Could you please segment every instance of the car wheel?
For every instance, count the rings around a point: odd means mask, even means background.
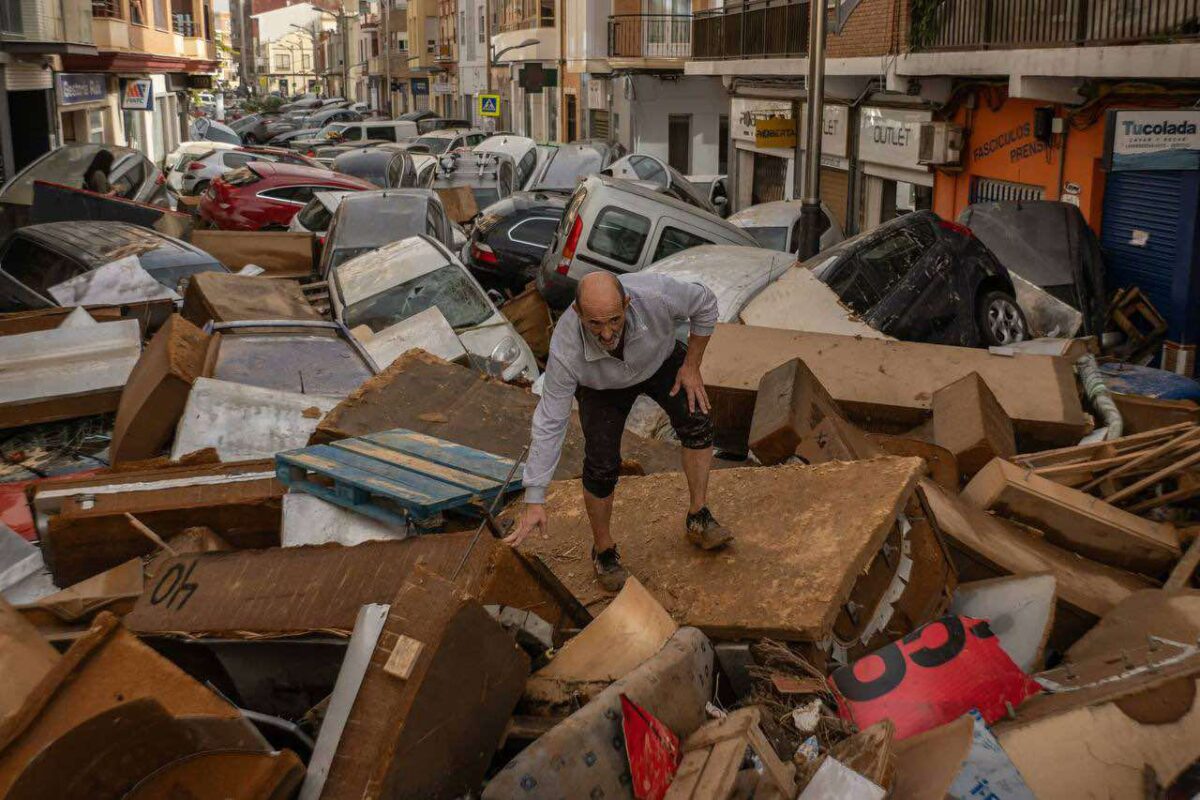
[[[1012,296],[1002,291],[993,290],[987,292],[982,296],[978,305],[977,320],[982,341],[987,346],[1003,346],[1027,340],[1029,336],[1028,324],[1021,310]]]

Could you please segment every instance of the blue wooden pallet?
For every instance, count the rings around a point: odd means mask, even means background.
[[[276,477],[291,490],[308,493],[334,504],[388,524],[407,526],[411,521],[426,519],[444,511],[475,510],[497,497],[515,464],[512,460],[408,430],[397,429],[276,454]],[[514,473],[507,491],[521,489],[520,474]]]

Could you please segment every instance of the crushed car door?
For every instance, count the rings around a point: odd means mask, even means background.
[[[954,261],[927,220],[914,220],[911,224],[902,225],[858,254],[859,259],[880,291],[881,300],[872,311],[869,324],[888,334],[907,341],[939,342],[951,326],[957,314],[959,302],[948,280]]]

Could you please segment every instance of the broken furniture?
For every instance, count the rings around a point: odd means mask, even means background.
[[[665,796],[665,800],[724,800],[745,795],[733,794],[748,749],[752,751],[762,765],[761,773],[750,767],[753,795],[756,800],[792,800],[795,795],[795,766],[781,762],[759,727],[760,711],[756,706],[735,710],[724,718],[711,721],[692,733],[683,743],[683,757]]]
[[[1080,401],[1072,364],[1064,358],[1035,355],[1001,355],[978,349],[780,330],[742,325],[718,324],[704,356],[704,380],[712,406],[719,447],[744,453],[758,385],[765,374],[789,359],[801,358],[851,421],[865,430],[880,433],[902,433],[928,419],[934,391],[975,371],[984,379],[1013,423],[1018,439],[1046,447],[1076,442],[1092,428]]]
[[[141,353],[140,327],[134,319],[98,323],[82,308],[75,308],[55,329],[0,337],[0,425],[2,429],[115,411],[124,386]]]
[[[997,457],[981,470],[964,489],[961,496],[964,501],[980,509],[992,511],[1041,530],[1049,541],[1102,563],[1152,576],[1166,572],[1181,555],[1178,535],[1172,525],[1139,517],[1070,487],[1059,484]]]
[[[960,470],[969,480],[994,457],[1010,458],[1017,453],[1012,423],[983,378],[977,373],[972,373],[934,392],[931,407],[933,415],[933,442],[952,453]]]
[[[914,491],[923,465],[919,459],[883,457],[867,461],[720,470],[710,475],[709,504],[716,515],[738,535],[734,545],[715,556],[688,544],[681,532],[688,504],[685,478],[679,473],[624,478],[614,496],[613,530],[635,532],[619,540],[624,565],[681,624],[694,626],[722,639],[768,638],[819,643],[838,660],[905,634],[946,607],[956,579],[944,549],[920,511]],[[549,486],[545,508],[555,522],[544,536],[529,537],[521,552],[539,556],[579,601],[592,610],[609,598],[594,579],[587,546],[588,521],[579,508],[579,484],[560,480]]]
[[[468,505],[492,521],[486,505],[500,494],[522,488],[515,461],[478,450],[403,429],[402,428],[276,454],[276,476],[293,491],[304,492],[382,522],[408,528],[445,511],[467,511]]]
[[[282,487],[276,480],[272,461],[224,464],[150,466],[40,484],[32,494],[44,556],[58,586],[65,587],[155,550],[155,544],[132,526],[126,516],[128,512],[165,539],[197,525],[208,527],[237,549],[278,546]]]
[[[213,272],[192,275],[185,292],[181,315],[200,328],[210,322],[224,322],[270,320],[286,320],[319,321],[325,319],[307,301],[298,284],[289,280],[278,280],[265,277]]]

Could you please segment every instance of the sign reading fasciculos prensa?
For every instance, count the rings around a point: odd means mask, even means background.
[[[1114,111],[1109,113],[1108,124],[1111,157],[1108,167],[1112,170],[1200,170],[1200,110],[1192,109],[1132,111]]]

